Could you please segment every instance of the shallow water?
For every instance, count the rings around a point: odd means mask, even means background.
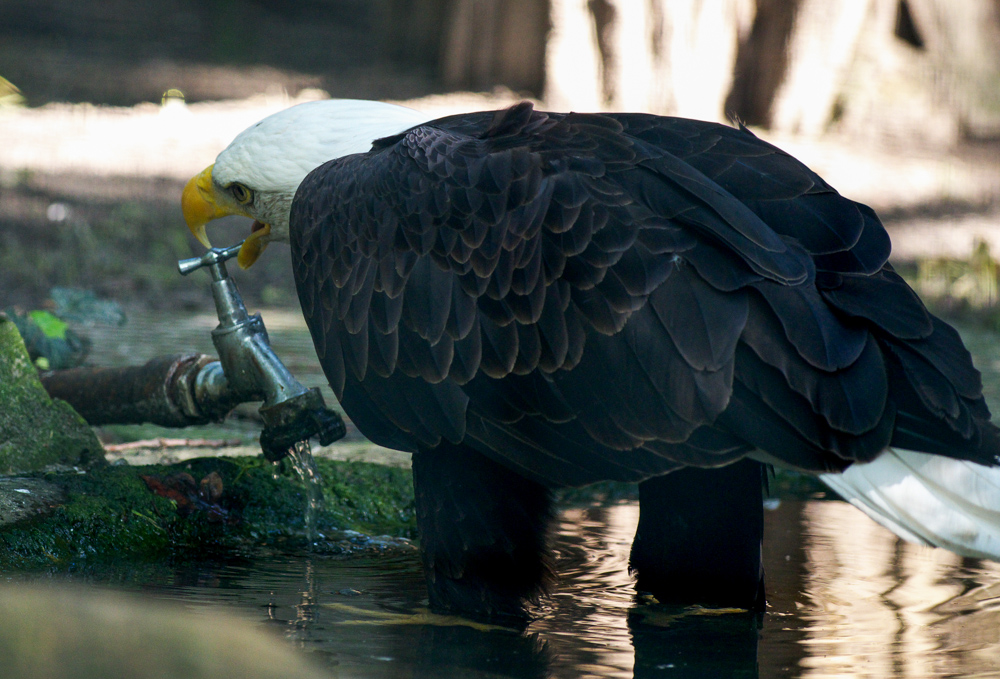
[[[1000,564],[958,557],[948,552],[905,544],[842,501],[783,500],[766,511],[765,555],[769,606],[763,616],[664,607],[636,600],[626,560],[639,511],[635,502],[564,508],[554,535],[559,581],[526,633],[479,629],[449,621],[415,617],[427,603],[417,555],[339,560],[312,555],[282,556],[252,563],[187,565],[155,576],[86,575],[86,582],[107,582],[156,597],[180,600],[193,607],[220,606],[280,631],[286,639],[338,675],[373,677],[726,677],[1000,677]],[[140,362],[152,356],[190,348],[212,353],[208,332],[215,324],[214,316],[203,314],[173,320],[167,329],[153,316],[134,315],[125,333],[116,330],[102,342],[98,330],[96,363]],[[291,313],[265,313],[264,317],[278,352],[308,387],[323,381],[300,318]],[[1000,404],[1000,360],[995,351],[996,334],[966,330],[962,331],[983,373],[988,400]]]
[[[304,554],[231,564],[188,564],[153,576],[115,573],[67,577],[92,584],[105,583],[206,611],[219,607],[274,630],[336,676],[365,677],[811,677],[1000,677],[1000,564],[960,558],[947,552],[904,544],[844,503],[833,501],[785,501],[767,511],[765,550],[769,605],[761,619],[738,613],[666,607],[636,600],[625,562],[639,511],[634,502],[563,509],[554,536],[559,582],[526,633],[473,627],[458,620],[425,616],[426,597],[417,555],[404,553],[380,558],[335,559]]]

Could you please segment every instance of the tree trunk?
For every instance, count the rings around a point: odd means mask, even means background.
[[[544,52],[549,30],[549,4],[547,0],[450,0],[448,8],[440,55],[440,72],[445,86],[457,89],[485,90],[500,85],[539,96],[544,86]]]
[[[649,0],[552,0],[552,32],[546,57],[546,99],[554,109],[644,111],[714,120],[724,119],[724,104],[732,86],[735,59],[740,37],[749,32],[755,5],[754,0]]]

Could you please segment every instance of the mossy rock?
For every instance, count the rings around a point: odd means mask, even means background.
[[[305,533],[305,494],[302,484],[290,469],[277,468],[259,457],[202,458],[167,466],[106,465],[85,473],[53,472],[33,476],[62,491],[62,499],[45,515],[0,527],[0,571],[75,571],[113,567],[129,569],[181,560],[247,558],[268,550],[309,548],[317,554],[344,555],[413,548],[407,540],[416,534],[411,471],[366,463],[317,460],[324,503],[315,520],[319,539],[310,545]],[[198,499],[200,480],[215,479],[220,493],[207,500]],[[188,484],[191,492],[175,492],[177,478]]]
[[[4,404],[0,411],[0,474],[13,474],[44,469],[52,465],[87,466],[104,461],[103,449],[98,439],[86,422],[66,402],[51,399],[40,382],[16,327],[12,321],[0,314],[0,403]]]

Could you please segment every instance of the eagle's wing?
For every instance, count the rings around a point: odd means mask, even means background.
[[[556,483],[583,483],[602,478],[638,479],[685,464],[717,466],[757,449],[800,469],[829,470],[876,456],[889,444],[971,459],[984,459],[980,432],[989,416],[970,357],[951,328],[934,318],[886,262],[890,241],[872,210],[842,197],[805,166],[746,131],[702,122],[643,115],[545,114],[523,104],[506,111],[443,118],[376,143],[371,152],[330,162],[310,174],[298,189],[291,218],[292,255],[300,300],[326,374],[351,419],[375,442],[411,451],[440,441],[465,442],[533,477]]]

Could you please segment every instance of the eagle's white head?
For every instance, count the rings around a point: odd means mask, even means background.
[[[185,219],[192,232],[206,247],[210,247],[204,226],[211,220],[228,215],[242,215],[254,220],[249,236],[240,250],[238,261],[241,267],[249,268],[270,241],[287,241],[291,203],[298,186],[309,172],[330,160],[344,156],[368,151],[375,139],[393,135],[427,121],[427,116],[415,110],[381,102],[354,100],[325,100],[300,104],[269,116],[240,133],[227,148],[218,155],[216,161],[188,182],[182,194],[182,207]]]

